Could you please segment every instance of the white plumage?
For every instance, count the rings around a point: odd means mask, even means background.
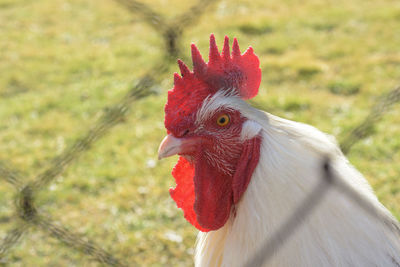
[[[265,241],[272,236],[307,196],[321,179],[321,162],[326,155],[331,159],[331,169],[336,179],[342,179],[366,198],[388,220],[397,223],[388,210],[379,202],[365,178],[352,166],[341,152],[333,138],[308,125],[279,118],[251,107],[238,97],[217,92],[213,97],[205,101],[197,117],[201,118],[221,107],[239,110],[249,121],[244,124],[241,137],[246,140],[258,134],[262,137],[260,159],[245,193],[236,207],[236,217],[232,214],[226,224],[218,230],[206,233],[200,232],[198,236],[195,259],[195,263],[197,267],[208,266],[243,266],[258,250]],[[305,220],[297,230],[270,259],[264,266],[300,267],[319,266],[400,266],[400,235],[389,227],[384,222],[370,215],[340,191],[332,187],[326,194],[313,212]]]

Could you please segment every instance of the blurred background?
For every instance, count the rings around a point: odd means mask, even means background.
[[[382,96],[400,85],[400,2],[396,0],[252,0],[215,1],[151,0],[132,1],[128,0],[0,0],[0,266],[95,266],[120,263],[132,266],[191,266],[197,229],[188,224],[169,196],[168,189],[175,184],[170,173],[177,157],[157,162],[157,148],[165,133],[163,124],[166,93],[172,86],[172,73],[178,71],[176,59],[183,58],[190,66],[190,42],[196,43],[203,55],[207,56],[209,35],[213,32],[221,48],[224,35],[238,38],[242,51],[251,45],[260,59],[263,76],[259,95],[252,100],[252,104],[278,116],[310,124],[334,136],[343,144],[353,130],[362,123]],[[366,177],[383,203],[400,219],[400,103],[387,110],[383,116],[364,129],[365,134],[358,138],[347,154],[349,159]]]

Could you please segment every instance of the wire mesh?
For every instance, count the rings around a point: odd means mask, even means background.
[[[285,221],[279,228],[262,246],[255,254],[245,265],[245,267],[259,267],[264,266],[285,243],[289,241],[291,236],[300,228],[302,227],[306,217],[310,216],[315,209],[320,205],[328,190],[337,190],[359,206],[374,218],[382,222],[390,229],[393,234],[397,234],[400,239],[400,226],[398,222],[380,211],[364,196],[358,192],[344,180],[334,175],[331,169],[331,161],[328,156],[321,162],[321,179],[311,192],[294,210],[292,214]]]
[[[49,168],[37,175],[33,182],[24,183],[17,172],[8,168],[6,162],[0,162],[0,177],[16,188],[17,194],[15,204],[20,224],[8,232],[0,244],[0,260],[20,241],[31,225],[37,225],[41,229],[71,248],[76,249],[89,256],[100,263],[112,266],[128,266],[121,259],[117,259],[112,253],[108,252],[91,240],[87,241],[64,226],[58,226],[50,220],[48,215],[38,213],[35,203],[36,195],[67,169],[70,164],[78,159],[81,154],[89,150],[97,140],[106,135],[112,128],[123,120],[134,102],[155,93],[152,87],[160,81],[160,77],[167,72],[172,59],[176,58],[179,54],[178,41],[184,30],[197,20],[210,4],[217,1],[201,0],[196,3],[186,12],[172,19],[168,20],[145,4],[132,0],[117,0],[131,11],[142,16],[145,22],[152,26],[156,31],[160,33],[165,41],[166,52],[162,61],[156,63],[128,92],[119,102],[107,108],[105,112],[91,128],[60,155],[52,160]],[[193,12],[196,12],[196,16],[192,16]]]
[[[34,180],[25,184],[19,173],[11,168],[7,162],[0,162],[0,177],[15,188],[17,196],[15,201],[16,217],[16,224],[5,236],[0,242],[0,261],[25,236],[32,226],[36,226],[68,247],[79,251],[100,263],[112,266],[129,266],[122,259],[118,259],[112,252],[107,251],[92,240],[88,240],[64,226],[57,224],[50,216],[38,211],[35,200],[37,195],[43,190],[85,152],[91,149],[97,140],[108,134],[113,127],[124,120],[134,102],[155,93],[153,87],[160,82],[160,77],[168,71],[170,64],[180,53],[180,40],[184,30],[194,24],[208,8],[218,1],[212,0],[200,0],[185,12],[171,19],[167,19],[146,4],[133,0],[115,0],[134,14],[141,16],[143,20],[163,37],[165,48],[165,56],[163,60],[155,64],[128,92],[119,102],[109,107],[91,128],[60,155],[53,159],[49,168],[38,174]],[[397,222],[381,214],[350,186],[333,175],[330,169],[330,161],[327,157],[321,164],[322,179],[279,229],[264,243],[262,247],[245,266],[260,266],[269,261],[274,252],[281,248],[301,225],[305,218],[312,213],[327,191],[333,188],[341,192],[377,219],[385,221],[388,226],[400,234],[400,229]],[[395,104],[400,102],[400,86],[381,97],[364,121],[352,130],[340,145],[344,154],[348,153],[354,144],[369,135],[371,127]]]

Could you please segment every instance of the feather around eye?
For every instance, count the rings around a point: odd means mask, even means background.
[[[216,121],[219,126],[222,127],[223,127],[229,124],[230,120],[230,118],[227,114],[223,114],[219,116]]]

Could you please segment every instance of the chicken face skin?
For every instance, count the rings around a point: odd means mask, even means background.
[[[186,218],[199,229],[203,231],[216,230],[223,226],[228,219],[235,204],[244,192],[248,184],[259,157],[259,138],[255,137],[253,141],[245,141],[241,139],[242,126],[246,120],[237,110],[221,108],[199,121],[193,116],[196,123],[189,123],[186,130],[169,129],[169,134],[160,145],[159,157],[170,156],[177,153],[185,159],[180,160],[175,168],[180,169],[182,163],[187,169],[180,172],[175,172],[174,176],[178,186],[171,190],[171,195],[178,205],[183,208]],[[187,171],[194,174],[188,179],[193,179],[192,183],[186,188],[182,188],[182,184],[187,185]],[[175,137],[174,133],[184,133]],[[184,175],[186,181],[181,181]],[[194,204],[186,205],[188,201]],[[254,163],[249,164],[250,160]]]

